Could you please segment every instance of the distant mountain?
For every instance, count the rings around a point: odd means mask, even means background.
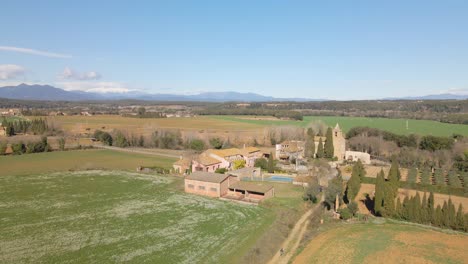
[[[95,99],[93,94],[85,94],[78,92],[72,92],[57,88],[47,85],[33,85],[21,84],[17,86],[8,86],[0,88],[0,98],[16,99],[31,100],[40,100],[63,101],[71,101],[86,100]]]
[[[302,98],[277,98],[269,96],[264,96],[253,93],[225,92],[208,92],[195,95],[156,94],[150,94],[137,92],[121,93],[94,93],[79,91],[68,91],[47,85],[33,85],[21,84],[17,86],[12,86],[0,87],[0,98],[31,100],[69,101],[96,100],[116,100],[131,99],[157,101],[191,101],[224,102],[229,101],[252,102],[290,101],[324,101]]]
[[[468,99],[468,95],[460,95],[456,94],[444,93],[445,94],[440,94],[421,96],[409,97],[389,98],[385,98],[382,100],[464,100]]]

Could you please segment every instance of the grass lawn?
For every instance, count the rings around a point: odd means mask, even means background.
[[[253,125],[266,126],[292,125],[304,127],[311,122],[317,121],[321,121],[330,126],[335,126],[337,122],[343,130],[345,132],[349,131],[350,128],[358,126],[364,126],[382,129],[398,134],[402,134],[406,135],[410,133],[424,135],[449,136],[455,133],[457,134],[468,135],[468,125],[443,123],[435,121],[408,119],[408,129],[406,129],[406,123],[407,119],[370,118],[364,117],[352,117],[330,116],[306,116],[303,121],[268,120],[255,120],[250,118],[248,119],[244,116],[212,116],[212,118],[226,121],[242,123]]]
[[[129,170],[134,171],[137,166],[159,166],[168,168],[172,167],[172,163],[177,160],[172,158],[113,151],[109,150],[80,150],[76,151],[71,151],[29,154],[14,156],[0,156],[0,176],[26,174],[37,174],[49,172],[54,172],[72,170],[100,169],[123,170]]]
[[[65,172],[17,176],[0,176],[0,246],[0,263],[18,263],[22,262],[39,263],[113,263],[117,262],[148,263],[216,263],[237,262],[240,257],[239,247],[249,247],[252,242],[252,237],[270,223],[273,215],[272,211],[261,207],[244,205],[191,195],[179,191],[182,179],[118,171],[97,171]]]
[[[327,230],[315,237],[303,250],[297,257],[293,263],[391,263],[465,263],[468,258],[468,252],[465,247],[468,243],[468,235],[464,234],[451,234],[433,230],[428,228],[412,225],[389,222],[379,224],[370,222],[368,223],[346,224],[342,224],[338,227]]]

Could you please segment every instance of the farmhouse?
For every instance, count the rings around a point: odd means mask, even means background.
[[[346,151],[345,154],[346,160],[355,162],[359,160],[364,164],[370,164],[371,162],[370,154],[364,152],[352,151]]]
[[[277,159],[284,160],[288,160],[302,158],[304,157],[305,146],[305,142],[303,141],[291,140],[289,141],[285,141],[279,144],[276,144],[276,155]]]
[[[237,177],[225,174],[212,173],[206,172],[194,172],[185,178],[185,192],[200,195],[212,197],[220,197],[226,194],[230,185],[235,182],[237,182]]]
[[[235,148],[225,149],[211,149],[207,150],[199,155],[199,156],[192,160],[192,171],[196,171],[215,172],[218,168],[233,169],[233,163],[238,160],[245,160],[245,167],[253,167],[256,159],[261,157],[263,155],[258,148],[250,147],[240,149]]]

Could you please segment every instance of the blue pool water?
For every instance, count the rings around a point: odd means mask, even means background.
[[[278,176],[274,175],[269,178],[269,180],[273,181],[288,182],[293,182],[293,178],[282,176]]]

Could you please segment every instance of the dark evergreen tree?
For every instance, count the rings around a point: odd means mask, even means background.
[[[409,170],[408,175],[407,181],[411,183],[416,183],[417,179],[418,172],[417,168],[413,167]]]
[[[324,146],[324,157],[330,159],[332,159],[334,156],[333,136],[333,132],[331,127],[328,127],[326,134],[326,140]]]
[[[452,169],[452,170],[449,171],[448,176],[448,182],[449,186],[456,188],[461,188],[462,186],[460,179],[456,171]]]
[[[421,221],[421,223],[428,224],[430,223],[427,206],[428,201],[426,195],[426,193],[424,193],[422,200],[420,211]]]
[[[447,206],[448,206],[449,224],[450,229],[451,228],[455,228],[456,224],[456,210],[455,206],[452,201],[451,198],[449,198]]]
[[[387,217],[391,217],[395,215],[395,190],[393,185],[392,185],[388,182],[385,183],[384,194],[384,199],[383,205],[384,208],[383,215]]]
[[[428,185],[432,184],[431,181],[431,171],[429,167],[427,166],[425,166],[422,171],[421,174],[421,184]]]
[[[403,217],[403,211],[402,204],[399,196],[397,199],[397,200],[395,212],[395,218],[400,219],[404,218]]]
[[[322,139],[320,136],[319,143],[317,148],[317,152],[316,154],[317,158],[323,158],[324,156],[324,148],[322,140]]]
[[[353,167],[351,178],[349,180],[347,184],[346,197],[348,201],[348,203],[353,201],[354,199],[357,195],[360,189],[361,185],[361,176],[363,173],[361,166],[358,165],[360,164],[355,164]]]
[[[434,196],[433,192],[430,192],[427,204],[427,209],[428,219],[431,223],[435,225],[435,211]]]
[[[444,203],[442,209],[442,226],[448,228],[450,227],[451,222],[449,209],[447,201],[444,201]]]
[[[382,211],[383,201],[385,193],[385,181],[384,174],[383,170],[381,170],[376,179],[375,195],[374,198],[374,213],[381,216],[382,215]]]
[[[405,198],[404,198],[402,206],[403,206],[402,213],[402,219],[409,220],[410,201],[408,197],[409,196],[405,196]]]
[[[414,208],[413,206],[414,214],[413,212],[414,217],[413,222],[420,223],[422,223],[421,210],[422,212],[421,203],[421,199],[419,193],[420,192],[417,192],[414,198]]]
[[[315,133],[312,128],[308,128],[307,131],[306,143],[305,150],[305,154],[307,158],[315,158],[315,150],[316,152],[315,145]]]
[[[434,213],[434,225],[440,227],[444,226],[443,225],[443,215],[442,210],[440,206],[441,205],[438,205]]]
[[[463,231],[464,227],[464,221],[463,208],[462,203],[460,203],[458,209],[456,216],[455,225],[455,229]]]
[[[440,186],[444,186],[445,184],[445,177],[442,169],[441,168],[437,168],[434,173],[434,176],[435,184]]]
[[[389,181],[393,181],[395,177],[396,181],[399,181],[401,178],[401,176],[397,159],[395,158],[393,158],[391,166],[389,172],[389,178],[388,176]]]

